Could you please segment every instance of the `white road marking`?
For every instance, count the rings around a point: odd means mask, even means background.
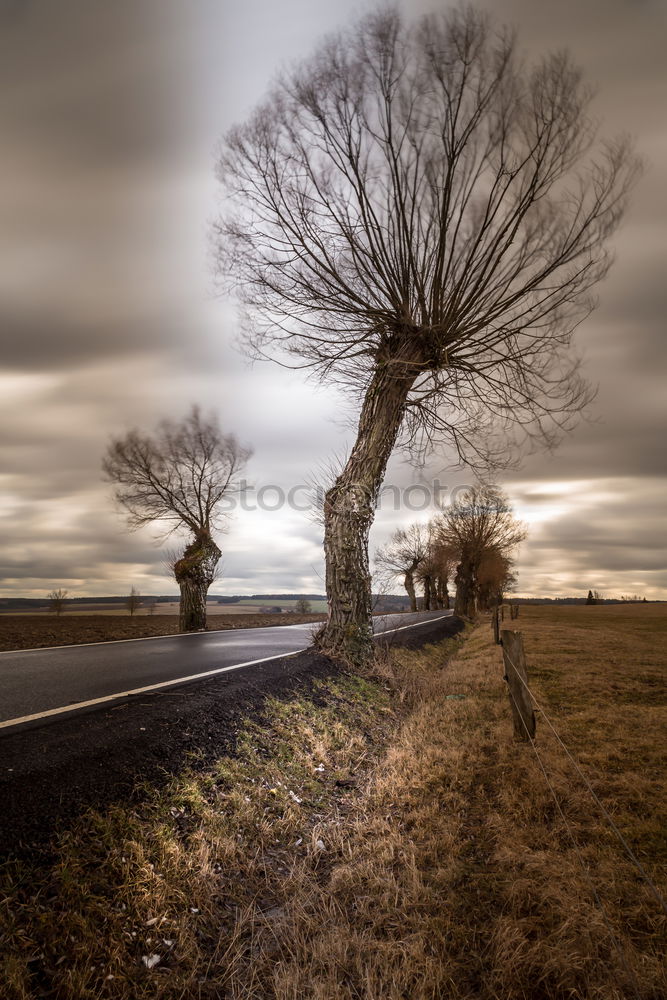
[[[60,714],[106,703],[117,699],[145,693],[167,687],[207,677],[280,658],[294,655],[305,650],[308,647],[268,657],[215,669],[204,672],[121,692],[82,702],[75,703],[38,713],[0,722],[0,728],[6,728],[28,722]]]
[[[403,630],[420,625],[436,622],[445,618],[452,616],[454,612],[450,611],[438,617],[419,622],[413,623],[412,624],[391,629],[384,630],[380,632],[376,635],[383,635]]]
[[[39,652],[44,652],[48,650],[59,650],[71,648],[85,648],[91,646],[147,641],[154,641],[164,639],[183,638],[190,638],[194,636],[209,635],[215,635],[219,633],[242,632],[247,632],[251,630],[260,631],[270,628],[277,627],[284,629],[298,628],[310,623],[301,623],[296,625],[274,626],[250,626],[245,629],[218,629],[198,631],[185,633],[173,633],[162,635],[120,639],[104,640],[86,643],[65,644],[49,647],[33,647],[25,649],[0,651],[0,657],[4,655],[17,655],[22,653]]]
[[[63,706],[37,713],[0,722],[0,729],[7,728],[38,720],[103,704],[123,698],[142,694],[235,670],[295,655],[311,647],[303,648],[254,660],[215,669],[134,689],[115,693],[98,698]],[[384,635],[438,621],[451,616],[452,612],[434,618],[391,629],[384,630],[376,635]],[[80,644],[83,645],[95,645],[107,643]],[[46,647],[57,649],[72,647]],[[119,641],[143,641],[137,639]],[[149,638],[167,638],[165,637],[145,637]],[[187,633],[191,634],[204,634],[202,633]],[[282,628],[295,626],[282,626]]]

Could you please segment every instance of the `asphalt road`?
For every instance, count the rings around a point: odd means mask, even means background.
[[[254,628],[17,651],[0,652],[0,730],[4,731],[81,710],[105,706],[120,699],[166,688],[265,662],[304,650],[310,645],[312,632],[320,623],[266,628]],[[376,634],[390,634],[450,616],[452,612],[437,611],[375,617],[374,622]]]

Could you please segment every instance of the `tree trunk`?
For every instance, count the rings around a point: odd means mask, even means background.
[[[437,608],[448,610],[450,606],[448,588],[448,581],[446,577],[438,576],[436,586]]]
[[[414,581],[414,575],[412,570],[406,570],[404,578],[404,585],[410,601],[410,609],[413,613],[417,611],[417,602]]]
[[[179,632],[191,632],[206,629],[206,600],[208,590],[215,577],[215,569],[222,553],[207,531],[200,531],[186,548],[182,556],[174,565],[174,574],[181,591],[179,622]]]
[[[422,365],[413,346],[411,356],[407,354],[388,362],[380,361],[366,392],[360,416],[356,442],[344,469],[325,496],[324,511],[324,547],[326,563],[326,588],[328,604],[328,620],[316,638],[317,645],[330,655],[340,658],[359,666],[372,658],[371,580],[368,561],[368,538],[386,466],[399,433],[410,389]]]
[[[475,617],[476,609],[475,578],[474,569],[472,563],[464,559],[458,564],[455,579],[456,588],[455,609],[455,613],[460,616],[471,618]]]
[[[424,593],[423,610],[428,611],[432,610],[432,596],[433,598],[432,578],[428,575],[423,575],[423,585]]]

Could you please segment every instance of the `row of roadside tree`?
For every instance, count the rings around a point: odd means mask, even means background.
[[[377,570],[390,582],[401,576],[413,611],[417,610],[417,586],[423,589],[422,610],[450,608],[453,602],[456,613],[470,617],[500,602],[504,593],[514,583],[513,554],[517,546],[525,537],[525,530],[513,515],[507,496],[495,484],[482,484],[468,489],[455,504],[445,508],[427,523],[416,522],[395,532],[387,545],[377,550],[375,558]],[[449,591],[453,584],[454,595]]]

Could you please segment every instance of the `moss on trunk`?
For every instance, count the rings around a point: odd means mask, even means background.
[[[216,568],[221,555],[220,550],[208,531],[199,531],[186,548],[182,556],[174,565],[174,574],[180,588],[181,595],[179,621],[179,631],[190,632],[206,629],[206,602],[208,590],[215,577]]]

